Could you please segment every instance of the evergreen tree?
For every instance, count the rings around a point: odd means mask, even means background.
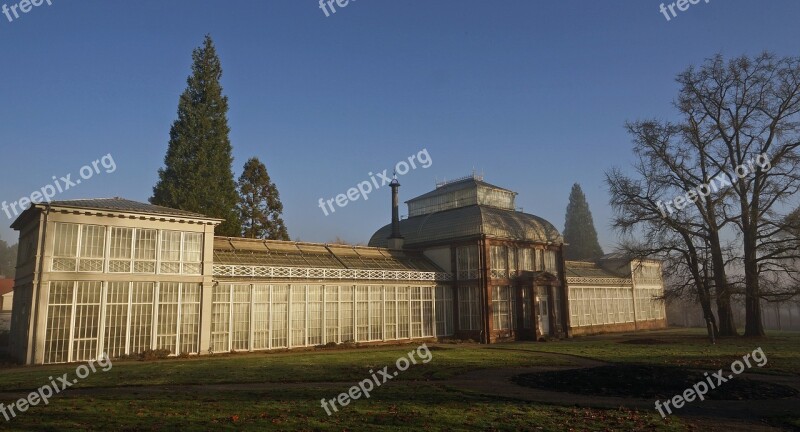
[[[586,198],[579,184],[575,183],[572,188],[566,213],[566,218],[564,232],[564,240],[568,245],[565,249],[565,258],[569,260],[592,260],[602,257],[604,253],[598,241],[597,234]]]
[[[153,190],[152,204],[196,212],[212,217],[221,218],[225,221],[216,229],[216,234],[226,236],[237,236],[242,232],[237,209],[238,196],[232,168],[233,159],[227,118],[228,104],[227,96],[223,96],[220,80],[223,71],[212,40],[207,34],[203,46],[193,50],[192,74],[187,80],[187,87],[179,99],[178,118],[172,125],[169,144],[164,163],[164,168],[158,170],[159,179]]]
[[[270,178],[264,164],[260,162],[258,158],[251,158],[246,163],[238,182],[240,198],[239,207],[239,213],[242,224],[242,236],[249,238],[262,238],[274,240],[289,240],[289,235],[281,216],[283,209],[277,188]]]

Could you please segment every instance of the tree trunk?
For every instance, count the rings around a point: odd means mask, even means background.
[[[746,313],[745,336],[752,337],[761,337],[765,336],[762,318],[760,292],[758,273],[758,264],[756,260],[756,243],[747,226],[745,226],[744,235],[744,259],[745,281],[746,286],[745,291],[745,311]]]
[[[724,258],[722,252],[718,233],[713,230],[710,234],[709,244],[711,251],[714,283],[715,287],[717,311],[719,322],[718,334],[723,337],[728,336],[737,336],[738,334],[735,324],[731,304],[731,294],[729,285],[727,281],[726,273],[724,265]]]
[[[702,311],[705,322],[711,324],[711,328],[712,334],[708,335],[713,339],[719,336],[719,330],[711,305],[710,297],[706,288],[706,292],[700,294],[700,298],[699,298]],[[698,287],[698,290],[703,290],[704,288]]]

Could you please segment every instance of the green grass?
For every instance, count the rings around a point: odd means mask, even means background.
[[[6,430],[42,430],[65,431],[92,430],[254,430],[370,430],[380,431],[399,430],[456,431],[477,430],[500,431],[551,431],[576,430],[587,431],[632,430],[673,431],[684,430],[684,423],[677,419],[663,420],[656,414],[624,410],[604,410],[552,407],[544,405],[492,399],[445,390],[429,383],[409,385],[394,382],[373,392],[371,398],[357,400],[329,417],[320,406],[320,397],[335,397],[331,388],[313,387],[265,392],[238,391],[207,394],[137,394],[133,392],[128,396],[85,398],[68,396],[54,399],[49,406],[32,408],[29,412],[14,419]]]
[[[732,362],[760,347],[767,358],[767,364],[759,369],[754,362],[748,372],[785,374],[800,374],[800,332],[769,332],[767,338],[720,338],[715,345],[711,345],[702,329],[681,330],[657,331],[623,335],[612,335],[585,337],[578,337],[568,340],[540,343],[519,343],[494,345],[491,349],[522,350],[568,354],[610,362],[679,366],[712,370],[729,368]],[[653,339],[668,343],[649,345],[620,343],[636,339]]]
[[[556,366],[572,364],[570,359],[539,352],[571,354],[610,362],[677,365],[709,369],[728,367],[732,361],[760,346],[769,358],[764,372],[798,374],[800,359],[800,333],[773,334],[768,339],[726,339],[711,347],[698,330],[673,331],[577,338],[566,341],[539,343],[514,343],[493,345],[443,344],[432,347],[432,362],[413,366],[374,391],[371,398],[358,400],[329,417],[320,406],[320,398],[332,399],[369,375],[369,369],[394,368],[394,361],[418,345],[298,352],[240,354],[146,362],[114,362],[111,371],[91,374],[74,387],[52,398],[49,405],[32,407],[8,423],[0,415],[3,430],[50,430],[55,431],[100,430],[128,431],[133,430],[408,430],[563,431],[652,430],[656,431],[705,430],[716,425],[714,420],[688,420],[674,416],[663,421],[654,410],[598,409],[554,406],[480,395],[460,390],[447,379],[475,369],[521,366]],[[0,369],[0,392],[21,393],[49,383],[48,376],[73,375],[77,364]],[[671,343],[654,345],[621,344],[630,339],[656,339]],[[798,426],[798,418],[771,419],[781,424]],[[180,387],[194,384],[229,384],[222,388]],[[168,391],[149,389],[145,386],[175,386]],[[0,399],[5,405],[14,400],[8,393]],[[238,383],[263,383],[257,386],[234,386]]]
[[[72,388],[105,387],[149,385],[181,385],[192,384],[318,382],[332,381],[349,382],[364,379],[370,369],[377,370],[387,366],[393,371],[395,361],[417,347],[414,343],[403,347],[278,353],[262,353],[207,356],[185,359],[173,359],[149,362],[130,361],[112,363],[113,367],[107,372],[92,374]],[[490,351],[481,346],[469,345],[446,345],[431,349],[434,361],[410,368],[397,378],[409,380],[442,380],[474,369],[510,366],[557,366],[570,365],[570,361],[522,351]],[[60,376],[64,373],[74,374],[77,364],[33,367],[24,367],[0,369],[0,390],[22,390],[34,388],[47,383],[49,376]]]

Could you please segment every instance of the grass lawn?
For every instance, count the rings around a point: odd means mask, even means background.
[[[704,330],[696,329],[665,330],[664,331],[579,337],[567,340],[542,343],[518,343],[493,345],[493,349],[525,350],[568,354],[590,358],[609,362],[680,366],[711,370],[728,369],[733,361],[738,359],[760,347],[767,358],[767,364],[760,368],[754,366],[747,372],[789,374],[800,374],[800,332],[768,332],[768,337],[763,339],[743,338],[744,337],[719,339],[715,345],[710,344]],[[649,340],[654,343],[629,343],[633,341],[646,342]]]
[[[392,368],[396,359],[415,349],[418,344],[410,344],[402,347],[382,347],[341,350],[320,350],[305,352],[231,354],[145,362],[133,361],[115,362],[108,372],[94,374],[71,388],[160,385],[247,383],[350,382],[365,379],[370,369],[376,370],[385,366]],[[474,369],[511,366],[564,366],[573,364],[568,359],[554,359],[548,356],[522,351],[490,351],[476,345],[443,345],[430,349],[435,360],[427,364],[410,368],[397,378],[404,380],[442,380]],[[0,369],[0,390],[30,389],[47,383],[49,376],[59,376],[64,373],[72,374],[78,364]]]
[[[330,390],[311,386],[301,389],[259,392],[243,391],[196,395],[183,393],[168,396],[131,393],[127,396],[85,398],[68,396],[55,399],[45,408],[40,407],[14,419],[6,430],[165,430],[449,430],[547,431],[578,430],[650,430],[671,431],[683,430],[679,421],[663,422],[657,415],[626,410],[600,410],[558,407],[489,399],[447,390],[428,383],[411,385],[390,385],[375,392],[371,398],[355,401],[343,410],[329,417],[320,407],[319,399],[323,396],[334,397]]]
[[[37,405],[8,422],[0,416],[1,430],[118,430],[409,430],[564,431],[654,430],[658,431],[705,430],[712,422],[674,417],[663,420],[654,410],[596,409],[554,406],[473,394],[456,388],[447,380],[470,370],[515,366],[557,366],[570,364],[569,359],[534,352],[538,350],[576,355],[617,362],[689,365],[703,367],[723,362],[726,368],[732,359],[761,346],[769,359],[769,371],[797,373],[800,335],[787,333],[762,341],[724,341],[714,347],[705,346],[700,332],[682,331],[644,333],[634,336],[600,336],[559,342],[502,344],[489,346],[445,344],[432,348],[433,359],[428,363],[415,365],[374,391],[369,399],[360,398],[329,417],[320,405],[320,398],[332,399],[369,375],[369,369],[394,368],[395,361],[417,345],[303,352],[241,354],[147,362],[114,362],[111,371],[94,373],[50,400],[49,406]],[[35,367],[0,368],[0,392],[6,392],[0,403],[13,403],[12,393],[30,391],[49,382],[48,377],[69,373],[72,378],[78,364]],[[619,344],[633,337],[667,339],[674,343],[655,345]],[[221,388],[181,387],[200,383],[227,384]],[[155,391],[144,386],[174,386],[174,390]]]

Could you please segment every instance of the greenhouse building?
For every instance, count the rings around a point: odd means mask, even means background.
[[[31,205],[11,226],[21,234],[11,328],[11,354],[22,364],[39,364],[87,361],[106,353],[112,358],[154,350],[165,350],[173,355],[284,349],[346,343],[379,344],[448,338],[467,339],[485,343],[507,340],[535,340],[593,333],[665,327],[660,264],[608,257],[595,263],[563,261],[564,241],[552,223],[514,209],[515,192],[485,183],[482,178],[474,176],[438,185],[434,191],[408,201],[408,218],[399,219],[398,182],[392,182],[392,220],[372,236],[369,247],[216,237],[213,228],[223,221],[194,213],[116,198],[58,201]]]

